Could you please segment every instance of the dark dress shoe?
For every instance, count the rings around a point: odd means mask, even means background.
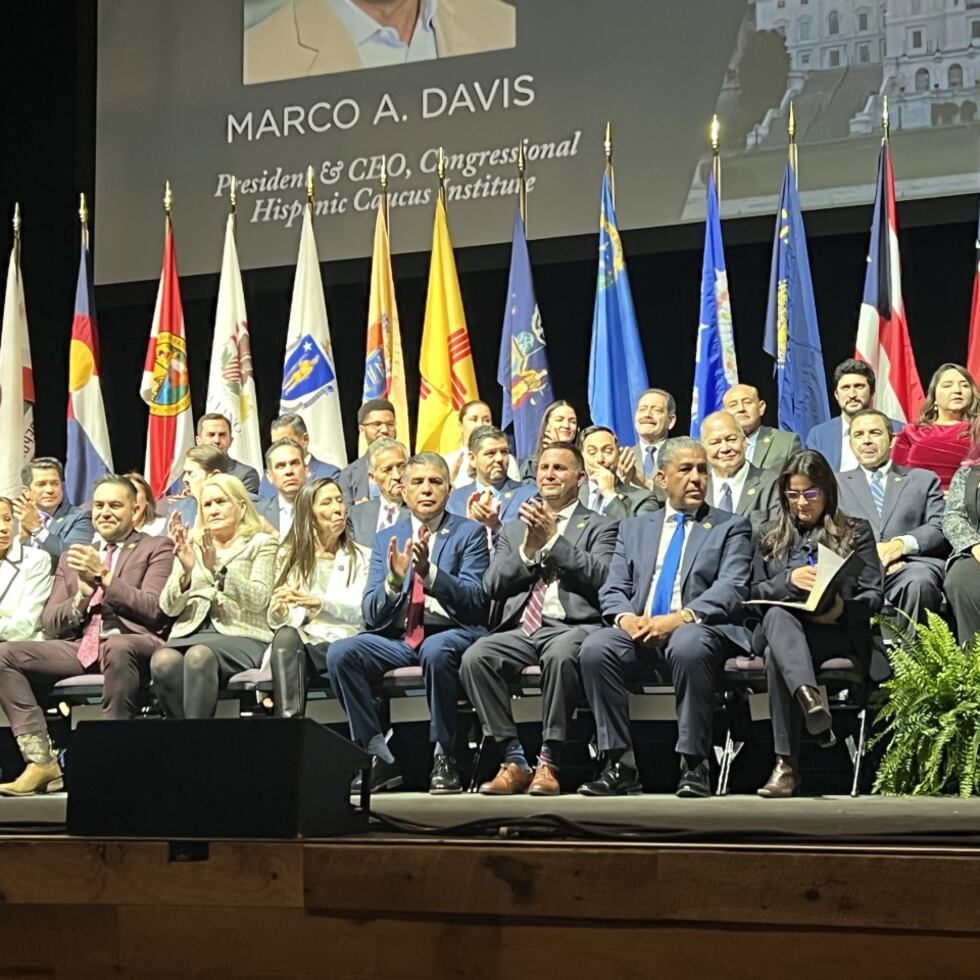
[[[805,727],[810,735],[820,735],[832,727],[832,718],[829,708],[824,704],[819,691],[812,687],[802,686],[796,691],[796,698],[803,711]]]
[[[637,771],[618,762],[607,766],[598,779],[581,785],[577,791],[580,795],[591,797],[604,797],[622,795],[639,795],[643,792]]]
[[[403,783],[403,777],[397,762],[389,763],[374,756],[370,770],[370,784],[372,793],[382,792],[396,789],[401,787]],[[351,786],[351,795],[361,793],[362,779],[362,773],[358,773]]]
[[[454,759],[447,755],[443,754],[435,757],[434,763],[430,778],[429,793],[433,795],[442,795],[457,794],[462,792],[460,776]]]
[[[675,795],[682,798],[706,798],[711,796],[710,779],[710,766],[707,759],[703,759],[696,765],[691,767],[683,756],[680,764],[681,774]]]
[[[786,757],[777,756],[775,766],[768,780],[764,786],[757,790],[758,795],[765,798],[787,798],[793,796],[798,792],[800,781],[792,760]]]

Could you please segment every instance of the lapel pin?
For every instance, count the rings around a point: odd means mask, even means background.
[[[513,495],[513,491],[508,491],[503,494],[504,499],[510,500]]]
[[[580,522],[575,526],[579,529],[583,529],[586,525],[586,521],[581,521],[583,522]]]
[[[127,545],[127,549],[132,549],[136,546],[135,542],[132,542]]]
[[[449,531],[449,529],[447,528],[443,528],[439,533],[443,535],[448,535]]]
[[[756,492],[756,487],[754,487],[748,488],[747,493],[750,496],[755,494]]]
[[[702,523],[702,527],[706,530],[710,530],[712,527],[712,525],[710,521],[705,521]]]
[[[771,442],[772,437],[770,436],[766,436],[763,440],[764,443],[768,443]]]

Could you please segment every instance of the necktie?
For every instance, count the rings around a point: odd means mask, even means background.
[[[885,495],[884,480],[883,474],[880,470],[876,470],[871,474],[870,487],[871,494],[879,517],[882,515]]]
[[[393,504],[386,504],[381,509],[381,519],[377,530],[383,530],[391,527],[395,520],[396,508]]]
[[[730,512],[734,512],[733,496],[731,486],[728,482],[722,483],[720,504],[719,505],[720,509]]]
[[[405,641],[413,650],[417,650],[424,639],[424,603],[425,597],[424,584],[421,578],[413,569],[411,575],[410,595],[406,618]],[[426,541],[430,535],[428,529],[423,524],[420,528],[418,537],[420,542]]]
[[[681,557],[684,543],[687,514],[677,513],[674,517],[676,527],[667,549],[654,592],[651,608],[651,615],[667,615],[670,611],[675,581],[680,571]]]
[[[656,445],[649,445],[644,448],[644,476],[651,479],[655,472]]]
[[[599,513],[602,499],[598,487],[592,484],[592,487],[589,498],[588,508],[593,511]]]
[[[103,588],[99,585],[89,599],[88,608],[91,612],[89,620],[83,631],[81,641],[76,652],[77,658],[82,666],[86,669],[97,661],[99,654],[99,643],[101,632],[102,615],[101,608],[104,592]],[[112,557],[116,547],[115,543],[107,543],[105,549],[105,556],[103,562],[103,571],[107,572],[111,569]]]
[[[530,593],[528,601],[522,614],[521,627],[525,635],[532,636],[541,628],[543,619],[542,614],[545,595],[548,585],[548,580],[540,573]]]

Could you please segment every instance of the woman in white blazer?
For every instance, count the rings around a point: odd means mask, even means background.
[[[273,696],[276,714],[285,717],[303,715],[308,665],[319,673],[326,673],[326,651],[333,640],[354,635],[364,630],[361,606],[370,560],[371,550],[353,541],[339,485],[332,478],[319,478],[304,484],[295,500],[293,525],[281,545],[273,594],[269,612],[269,625],[276,630],[271,649],[270,663],[274,688]]]
[[[38,640],[43,637],[40,625],[43,608],[52,590],[53,580],[50,555],[41,550],[23,546],[14,530],[14,517],[12,500],[0,496],[0,641]]]

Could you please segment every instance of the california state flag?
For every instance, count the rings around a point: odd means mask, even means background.
[[[240,268],[235,239],[235,216],[230,214],[227,220],[223,257],[217,304],[206,404],[206,412],[222,414],[230,420],[233,438],[229,453],[231,457],[262,472],[263,463],[248,322]]]
[[[145,469],[144,473],[156,498],[162,497],[179,478],[185,453],[194,443],[186,341],[172,226],[168,216],[166,224],[162,271],[140,391],[140,395],[149,407]]]

